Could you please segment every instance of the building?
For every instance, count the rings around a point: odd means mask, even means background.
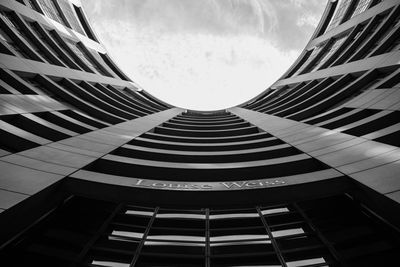
[[[396,266],[400,249],[400,49],[400,2],[396,0],[349,0],[329,1],[317,29],[301,55],[287,72],[262,94],[237,107],[213,112],[181,110],[161,101],[142,90],[122,72],[108,55],[89,25],[79,0],[2,0],[0,6],[0,259],[2,266],[276,266]]]

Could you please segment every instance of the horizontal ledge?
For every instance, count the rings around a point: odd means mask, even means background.
[[[289,162],[293,162],[306,159],[312,158],[306,154],[301,154],[297,155],[278,158],[263,160],[259,160],[243,162],[227,163],[177,163],[165,161],[158,161],[137,159],[120,156],[112,155],[108,154],[102,158],[105,160],[130,164],[141,165],[155,167],[161,167],[181,169],[223,169],[242,168],[262,166],[285,163]]]

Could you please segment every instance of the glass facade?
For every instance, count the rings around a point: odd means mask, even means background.
[[[206,208],[186,210],[158,207],[148,208],[108,202],[92,200],[80,197],[71,197],[29,231],[2,250],[2,259],[10,266],[21,266],[25,264],[39,264],[43,266],[67,266],[72,263],[81,266],[272,266],[340,266],[344,264],[351,266],[377,266],[381,263],[396,258],[399,247],[398,235],[390,235],[390,226],[376,222],[374,215],[358,204],[348,195],[338,195],[319,199],[267,206],[262,205],[237,209]],[[376,260],[378,255],[386,258]]]
[[[63,13],[71,26],[72,29],[84,35],[85,35],[84,31],[75,13],[71,3],[67,0],[57,0]]]
[[[352,12],[351,17],[352,18],[362,13],[370,7],[372,3],[376,2],[380,2],[379,1],[369,0],[358,0],[356,5]]]
[[[400,4],[393,1],[338,1],[336,15],[330,10],[321,29],[309,43],[292,69],[259,96],[239,106],[217,111],[193,111],[174,107],[141,90],[123,74],[102,49],[88,25],[79,1],[1,1],[0,6],[0,233],[0,265],[9,267],[36,266],[78,267],[185,266],[247,266],[317,267],[336,266],[397,266],[400,247],[399,191],[400,103],[399,25]],[[72,26],[72,30],[53,23],[50,19]],[[372,6],[376,6],[357,18],[351,19]],[[24,3],[47,16],[48,21]],[[323,31],[330,22],[330,32]],[[346,20],[343,26],[332,30]]]
[[[329,46],[329,47],[325,52],[319,59],[320,60],[316,61],[312,67],[310,67],[310,71],[315,71],[319,69],[340,47],[347,37],[347,35],[343,35],[345,36],[338,37],[333,40]]]
[[[343,22],[344,17],[345,19],[346,13],[347,11],[348,13],[348,8],[351,7],[352,3],[353,2],[358,0],[341,0],[338,7],[336,12],[327,29],[327,31],[328,31],[336,27]]]
[[[56,3],[54,1],[56,0],[37,0],[37,1],[40,5],[41,9],[43,10],[45,15],[50,18],[58,22],[63,25],[67,26],[67,24],[64,20],[58,8]]]

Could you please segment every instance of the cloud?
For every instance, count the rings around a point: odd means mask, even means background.
[[[299,54],[311,35],[323,10],[323,4],[318,0],[205,0],[117,0],[113,1],[103,0],[84,0],[83,4],[96,31],[112,56],[127,74],[149,92],[162,99],[178,106],[204,110],[224,108],[244,102],[264,90],[286,70]]]
[[[91,17],[104,22],[111,23],[118,21],[129,22],[132,30],[151,27],[151,29],[159,34],[184,33],[203,33],[219,35],[235,35],[243,33],[257,35],[262,38],[275,40],[275,44],[278,49],[301,49],[305,44],[304,40],[309,37],[316,25],[315,25],[322,13],[324,5],[320,0],[233,0],[204,0],[200,1],[190,0],[116,0],[112,1],[106,0],[87,0],[83,2]],[[292,38],[291,42],[287,41]]]

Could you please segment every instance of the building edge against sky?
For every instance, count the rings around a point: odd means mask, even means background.
[[[7,266],[199,266],[393,266],[400,248],[399,218],[400,186],[400,90],[400,4],[398,0],[352,0],[330,1],[316,30],[303,52],[283,76],[263,93],[237,107],[211,112],[184,110],[160,101],[135,85],[110,58],[89,25],[79,0],[2,0],[0,4],[0,226],[0,261]]]

